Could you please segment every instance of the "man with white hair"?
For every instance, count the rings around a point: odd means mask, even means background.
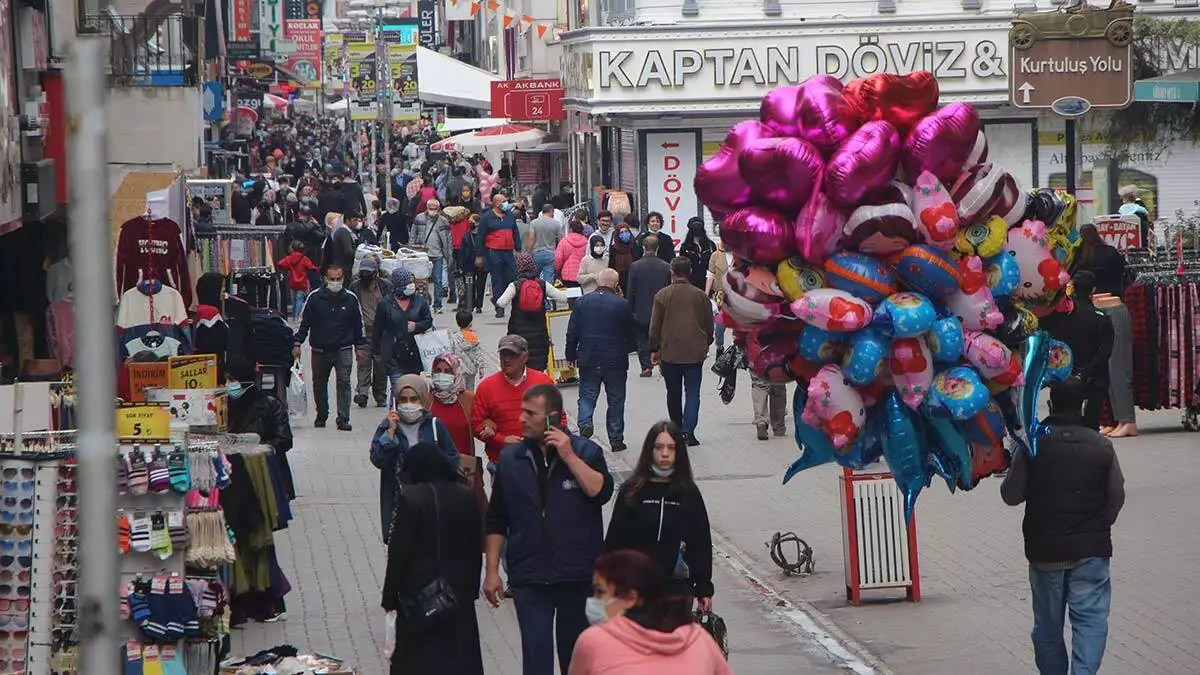
[[[452,253],[451,229],[448,220],[441,212],[441,203],[436,199],[429,199],[426,203],[426,209],[414,218],[409,239],[410,246],[423,248],[428,256],[432,265],[433,286],[433,312],[441,314],[444,284],[442,276],[445,270],[445,257]]]
[[[607,400],[606,433],[613,452],[625,450],[624,435],[624,417],[629,356],[636,343],[634,314],[631,303],[615,293],[619,277],[615,270],[607,268],[599,272],[596,290],[579,298],[571,314],[566,337],[565,358],[579,369],[579,418],[580,435],[587,438],[593,435],[593,414],[603,384]]]

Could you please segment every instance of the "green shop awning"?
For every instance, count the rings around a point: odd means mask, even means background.
[[[1134,86],[1134,100],[1138,102],[1151,102],[1168,103],[1173,102],[1194,104],[1200,101],[1200,68],[1167,74],[1159,77],[1135,81]]]

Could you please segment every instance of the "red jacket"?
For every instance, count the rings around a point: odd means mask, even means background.
[[[291,290],[300,291],[309,290],[309,284],[307,274],[310,270],[317,270],[318,268],[303,252],[295,251],[279,261],[276,265],[281,269],[287,271],[289,275],[288,285]]]
[[[139,216],[122,223],[116,251],[116,266],[115,277],[118,296],[135,285],[143,278],[156,279],[179,291],[185,307],[191,307],[193,289],[178,224],[168,219],[156,219],[148,222],[144,217]]]
[[[515,386],[509,383],[501,371],[484,378],[477,386],[473,404],[471,426],[475,437],[484,440],[486,454],[491,462],[498,461],[500,451],[508,444],[503,441],[508,436],[524,437],[524,427],[520,420],[523,394],[531,387],[544,384],[553,385],[553,380],[543,372],[529,368],[524,381]],[[496,435],[485,441],[481,436],[485,421],[490,421],[495,425]]]

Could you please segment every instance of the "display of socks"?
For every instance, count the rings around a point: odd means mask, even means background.
[[[135,495],[143,495],[147,494],[149,487],[149,474],[144,455],[139,449],[135,448],[126,457],[128,463],[127,472],[129,493]]]
[[[130,529],[130,547],[133,552],[145,553],[151,551],[151,520],[149,516],[136,513],[129,517]]]
[[[156,494],[164,494],[170,491],[172,488],[170,472],[167,465],[167,460],[165,455],[156,449],[150,461],[148,470],[149,492]]]
[[[144,672],[143,668],[142,645],[137,642],[129,642],[123,649],[123,675],[140,675]]]
[[[131,525],[128,517],[123,512],[118,514],[117,519],[118,545],[119,552],[124,555],[130,553],[131,549]]]
[[[183,511],[172,511],[167,514],[167,525],[172,547],[177,551],[183,551],[188,548],[189,540],[188,533],[185,522],[185,516]]]
[[[186,494],[191,486],[191,480],[188,455],[184,452],[180,451],[176,451],[169,454],[167,460],[167,465],[169,473],[170,487],[177,493],[182,494]]]
[[[173,552],[171,539],[167,528],[166,519],[162,512],[158,512],[151,515],[150,550],[160,559],[165,560],[171,556]]]

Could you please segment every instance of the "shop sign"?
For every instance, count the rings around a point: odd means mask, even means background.
[[[419,119],[421,114],[421,104],[419,92],[419,82],[417,46],[414,42],[407,44],[387,44],[388,74],[390,81],[390,90],[393,96],[392,119],[398,121],[413,121]]]
[[[506,118],[514,122],[533,122],[566,119],[562,101],[565,94],[561,81],[557,79],[525,79],[517,80],[492,81],[491,85],[490,108],[490,116],[497,118]]]
[[[1104,242],[1123,252],[1133,248],[1141,248],[1143,245],[1140,219],[1136,216],[1124,216],[1120,214],[1097,216],[1094,220],[1094,225],[1099,235]]]
[[[955,22],[952,30],[900,25],[893,32],[865,27],[833,27],[806,35],[780,28],[741,32],[737,38],[728,37],[728,31],[706,35],[695,29],[679,32],[658,30],[653,40],[624,35],[617,39],[594,38],[589,42],[568,46],[561,63],[569,97],[603,101],[622,100],[635,101],[693,102],[737,99],[756,102],[773,87],[797,84],[816,74],[828,74],[845,81],[881,73],[905,74],[926,69],[936,75],[943,95],[971,95],[972,99],[1001,98],[1007,73],[1005,24],[964,24]]]
[[[1078,116],[1095,107],[1125,107],[1133,100],[1132,50],[1134,7],[1123,2],[1114,2],[1109,9],[1099,9],[1086,3],[1059,11],[1019,13],[1014,19],[1009,34],[1009,83],[1010,103],[1017,108],[1049,108],[1064,116]]]
[[[285,20],[296,20],[315,19],[319,20],[322,16],[323,4],[320,0],[286,0],[285,7]]]
[[[285,35],[296,44],[296,51],[287,58],[286,68],[304,80],[300,85],[305,87],[316,88],[320,86],[322,55],[321,36],[322,32],[321,20],[317,19],[285,20]]]
[[[274,66],[269,63],[259,61],[250,63],[243,69],[247,74],[256,79],[269,79],[274,75],[275,71]]]
[[[232,183],[227,179],[188,179],[186,183],[187,187],[187,203],[191,204],[193,198],[198,197],[212,208],[213,222],[223,224],[232,222],[230,208],[232,193]]]
[[[260,54],[260,49],[258,43],[248,40],[243,41],[230,41],[227,45],[227,57],[230,59],[257,59]]]
[[[259,0],[260,15],[259,28],[260,47],[264,53],[273,55],[280,53],[279,44],[284,38],[282,21],[283,15],[280,0]]]
[[[656,211],[662,213],[664,218],[664,229],[677,241],[682,237],[689,219],[701,215],[700,205],[692,185],[698,165],[701,136],[699,130],[674,130],[670,131],[642,131],[641,152],[646,168],[644,193],[647,211]]]
[[[251,22],[251,0],[233,0],[233,22],[232,41],[241,42],[248,42],[252,39]],[[229,45],[230,51],[233,45]]]
[[[168,358],[168,387],[172,389],[212,389],[217,387],[217,364],[215,355],[207,354],[176,356]]]
[[[1135,82],[1134,87],[1134,100],[1141,102],[1195,103],[1200,101],[1200,82],[1194,81],[1173,81],[1147,80]]]
[[[115,429],[118,440],[142,442],[165,441],[170,440],[170,426],[171,418],[170,414],[164,407],[154,404],[119,407],[116,411],[116,422]]]
[[[420,46],[433,50],[438,43],[438,36],[435,4],[434,0],[418,0],[417,4],[419,25],[419,41]]]
[[[154,362],[152,363],[131,363],[127,365],[130,385],[131,398],[134,403],[145,403],[146,397],[145,393],[147,389],[155,387],[166,387],[168,383],[167,369],[169,365],[165,362]]]

